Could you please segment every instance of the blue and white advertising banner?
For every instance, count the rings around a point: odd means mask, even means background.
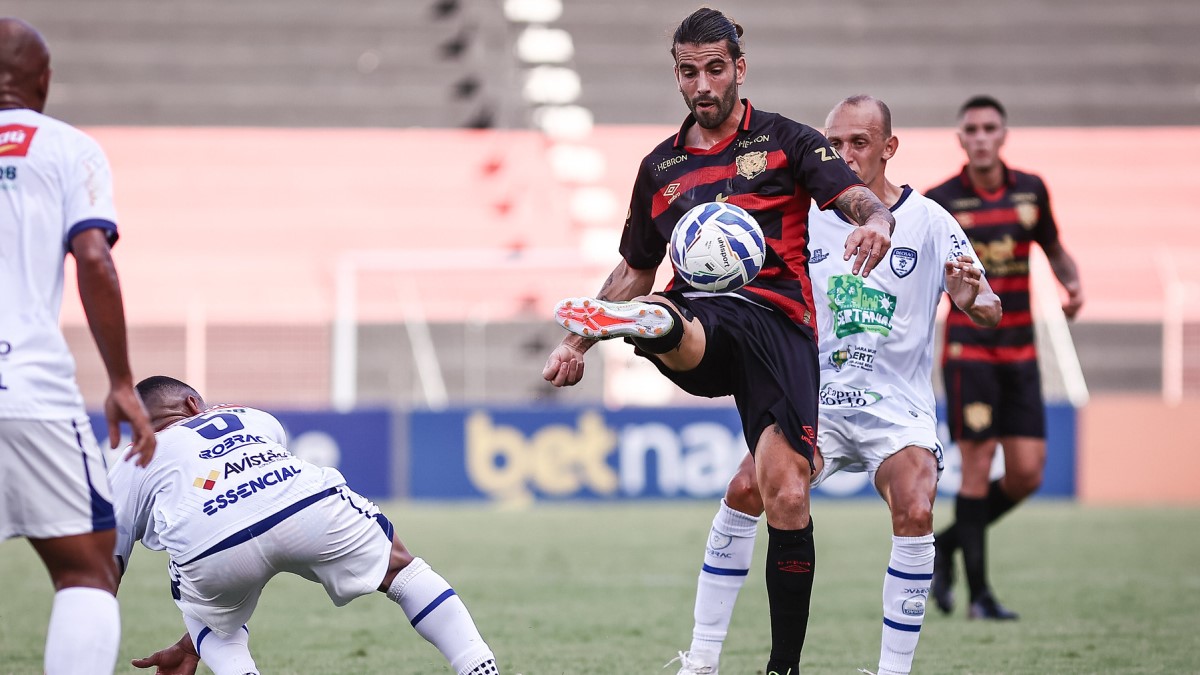
[[[473,498],[524,501],[532,499],[719,498],[747,450],[735,409],[720,407],[604,410],[591,408],[510,409],[481,407],[409,414],[409,497],[445,499]],[[1047,407],[1049,445],[1047,471],[1039,496],[1070,497],[1075,491],[1075,410],[1066,405]],[[841,473],[827,480],[813,494],[828,497],[876,497],[866,473]],[[939,490],[953,494],[960,484],[959,454],[942,429],[947,465]],[[1003,472],[1002,459],[998,459],[994,470]]]
[[[724,494],[726,485],[747,452],[738,415],[732,407],[656,408],[494,408],[486,406],[410,413],[373,410],[338,413],[323,411],[284,411],[274,413],[289,433],[289,450],[311,462],[340,469],[353,489],[371,498],[470,499],[506,501],[603,499],[716,498]],[[1047,465],[1039,497],[1074,497],[1076,487],[1076,411],[1067,404],[1047,405]],[[819,498],[877,498],[866,473],[842,473],[827,479],[813,494]],[[938,430],[945,449],[945,468],[938,492],[954,495],[960,484],[960,456],[943,426]],[[90,416],[98,441],[107,448],[107,430],[102,415]],[[993,465],[993,477],[1004,474],[1001,451]]]
[[[391,484],[396,453],[392,431],[393,413],[385,410],[363,410],[347,413],[300,411],[270,411],[282,424],[288,435],[288,447],[292,453],[317,465],[339,468],[352,489],[372,499],[388,499],[400,493],[402,487]],[[102,414],[92,413],[90,417],[95,435],[102,448],[108,448],[107,426]],[[128,426],[123,429],[122,449],[130,442]],[[109,455],[109,461],[114,461],[114,455]]]

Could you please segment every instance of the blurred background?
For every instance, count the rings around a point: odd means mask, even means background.
[[[668,53],[671,30],[699,4],[690,0],[4,0],[0,10],[35,24],[49,41],[54,71],[47,113],[87,130],[101,142],[113,163],[121,239],[114,251],[123,284],[135,372],[185,378],[212,401],[245,403],[281,413],[301,454],[340,467],[356,489],[376,498],[531,499],[716,496],[744,451],[731,402],[688,399],[620,343],[593,350],[581,385],[557,390],[540,379],[545,357],[562,335],[550,312],[561,297],[594,293],[618,260],[616,247],[638,160],[684,119]],[[749,75],[742,91],[754,104],[820,128],[832,104],[850,94],[871,93],[890,104],[901,146],[888,176],[922,191],[957,173],[964,161],[953,131],[957,107],[972,94],[991,93],[1009,108],[1008,164],[1046,178],[1065,245],[1080,265],[1087,302],[1078,321],[1066,324],[1044,262],[1034,272],[1039,342],[1050,413],[1050,464],[1042,494],[1098,503],[1200,503],[1191,475],[1200,469],[1200,444],[1188,420],[1200,415],[1200,272],[1194,199],[1200,194],[1200,4],[1175,0],[1014,0],[998,3],[917,0],[763,1],[719,6],[744,26]],[[87,402],[98,408],[107,385],[68,274],[63,320]],[[853,476],[825,490],[830,497],[871,493]],[[1129,472],[1130,462],[1173,470]],[[954,492],[953,465],[942,488]]]

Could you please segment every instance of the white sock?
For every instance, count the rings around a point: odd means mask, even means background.
[[[878,669],[880,675],[906,675],[910,672],[924,617],[934,565],[934,538],[933,533],[918,537],[892,537],[893,543],[890,559],[883,586],[883,621],[881,651]]]
[[[257,675],[259,672],[248,648],[249,632],[247,627],[243,626],[228,636],[224,636],[214,631],[201,622],[184,615],[184,622],[202,662],[210,668],[215,675]]]
[[[107,591],[88,587],[69,587],[58,591],[54,597],[45,647],[44,668],[46,675],[85,675],[99,673],[113,673],[120,640],[120,613],[117,599]]]
[[[387,592],[387,597],[399,604],[417,632],[440,651],[458,675],[497,675],[498,671],[492,652],[480,635],[466,607],[445,580],[435,572],[420,558],[415,558],[396,577]]]
[[[745,582],[749,571],[757,528],[760,517],[742,513],[733,509],[722,499],[720,508],[714,519],[705,549],[704,563],[698,579],[694,618],[693,637],[690,650],[719,656],[727,633],[737,596]]]

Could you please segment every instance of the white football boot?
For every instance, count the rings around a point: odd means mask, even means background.
[[[586,338],[597,339],[608,339],[620,337],[654,338],[664,335],[673,327],[674,322],[671,316],[662,306],[643,302],[615,302],[589,298],[568,298],[558,303],[555,309],[555,321],[568,331]]]
[[[666,668],[679,661],[681,665],[677,675],[718,675],[718,660],[715,655],[699,652],[686,652],[680,651],[676,657],[662,667]]]

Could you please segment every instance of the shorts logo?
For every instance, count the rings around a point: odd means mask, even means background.
[[[985,403],[979,402],[975,402],[966,405],[963,409],[963,415],[964,421],[968,428],[975,432],[981,432],[992,425],[992,407]]]
[[[823,261],[828,257],[828,253],[819,248],[812,252],[810,264],[815,264],[819,263]]]
[[[194,487],[206,490],[212,490],[216,484],[216,480],[221,474],[217,471],[209,471],[207,478],[196,478],[193,483]]]
[[[22,125],[13,124],[0,127],[0,156],[26,156],[31,142],[38,128]]]
[[[763,173],[767,167],[767,151],[759,151],[737,156],[735,160],[738,175],[748,179],[752,179]]]
[[[900,278],[905,277],[913,271],[917,263],[917,253],[914,249],[905,247],[892,248],[890,260],[891,270]]]

